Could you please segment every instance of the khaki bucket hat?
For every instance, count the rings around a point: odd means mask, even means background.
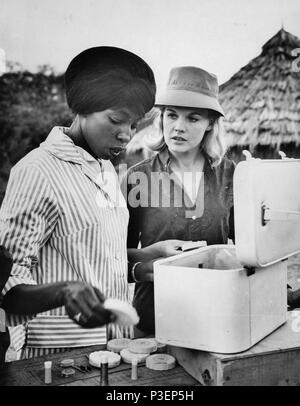
[[[219,92],[217,76],[197,67],[185,66],[173,68],[170,72],[167,86],[164,92],[157,96],[155,106],[168,106],[187,107],[211,109],[219,113],[223,116],[225,115],[223,110],[218,100],[218,94]]]

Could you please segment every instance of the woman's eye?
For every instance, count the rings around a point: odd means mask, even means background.
[[[115,119],[111,117],[109,117],[109,119],[111,123],[116,125],[122,123],[120,121]]]
[[[189,118],[190,122],[194,123],[198,121],[198,119],[194,117],[191,117]]]
[[[177,118],[177,115],[173,113],[168,113],[167,116],[168,118],[175,119]]]

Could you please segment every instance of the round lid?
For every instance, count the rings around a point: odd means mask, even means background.
[[[136,339],[131,341],[129,345],[129,350],[134,353],[143,353],[143,354],[147,353],[149,354],[156,351],[157,349],[157,343],[155,339],[148,338],[150,339],[144,338],[146,339],[140,338],[142,339]]]
[[[67,377],[75,374],[75,369],[74,369],[71,367],[67,368],[62,369],[61,374],[62,376]]]
[[[107,342],[107,349],[108,351],[112,351],[118,353],[123,349],[128,348],[132,340],[125,338],[122,338],[118,339],[113,339]]]
[[[176,359],[172,356],[168,354],[153,354],[155,355],[150,355],[146,360],[146,367],[150,369],[157,370],[168,370],[174,368],[176,365]]]
[[[65,368],[74,366],[74,362],[75,363],[73,359],[64,359],[60,361],[60,366]]]
[[[144,354],[139,353],[135,353],[131,352],[128,348],[126,349],[121,350],[120,354],[122,358],[123,362],[127,363],[132,364],[132,361],[136,359],[137,363],[141,363],[145,362],[145,361],[149,355],[148,353]]]
[[[119,365],[121,361],[121,358],[119,354],[113,352],[107,351],[96,351],[89,354],[89,363],[93,366],[99,368],[101,367],[102,362],[106,362],[106,359],[108,362],[108,367],[111,368],[115,367]]]

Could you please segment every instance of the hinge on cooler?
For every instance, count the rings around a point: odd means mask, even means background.
[[[248,277],[254,274],[255,274],[255,267],[248,267],[244,266],[244,267],[246,270],[246,274]]]

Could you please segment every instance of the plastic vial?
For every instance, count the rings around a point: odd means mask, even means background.
[[[101,373],[100,386],[107,386],[109,385],[108,380],[108,357],[106,356],[102,356],[101,361]]]
[[[52,361],[46,361],[44,362],[45,372],[45,384],[48,384],[52,383],[52,369],[51,371],[52,365]]]
[[[137,380],[138,378],[138,361],[135,357],[134,359],[133,357],[132,362],[131,379],[133,380]]]

